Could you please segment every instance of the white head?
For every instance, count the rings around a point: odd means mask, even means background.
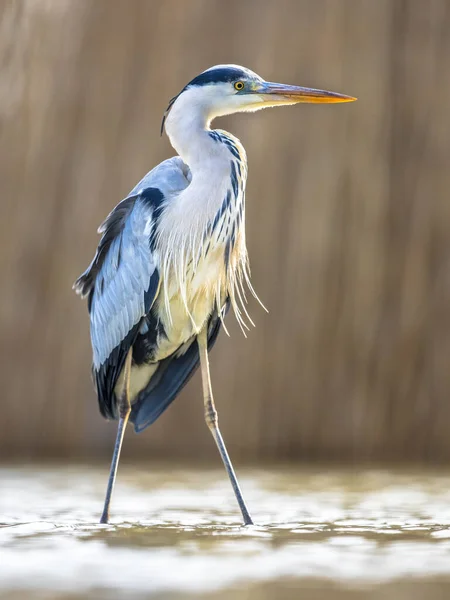
[[[352,97],[322,90],[267,82],[247,68],[235,65],[218,65],[203,72],[186,85],[178,95],[171,100],[163,118],[161,132],[165,129],[172,145],[192,169],[198,160],[201,164],[206,154],[205,150],[211,143],[211,139],[203,135],[214,118],[238,112],[251,112],[267,107],[294,104],[302,102],[327,103],[353,101]]]
[[[203,72],[186,85],[180,93],[171,100],[163,119],[162,130],[165,124],[170,129],[170,121],[185,118],[189,120],[193,118],[200,120],[203,127],[207,127],[214,118],[238,112],[253,112],[262,108],[306,102],[311,103],[331,103],[352,101],[356,98],[322,90],[267,82],[254,72],[244,67],[230,64],[214,66]]]

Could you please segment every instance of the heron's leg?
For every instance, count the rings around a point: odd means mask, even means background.
[[[124,367],[123,388],[118,402],[119,418],[118,428],[108,482],[103,512],[99,523],[108,523],[109,519],[109,509],[116,476],[123,438],[131,409],[129,395],[129,386],[132,357],[132,347],[128,352]]]
[[[201,371],[202,379],[204,403],[205,417],[206,423],[212,434],[216,443],[239,505],[245,525],[249,525],[254,524],[245,503],[231,462],[218,426],[218,417],[213,398],[209,366],[207,342],[207,327],[197,336],[197,341],[199,349]]]

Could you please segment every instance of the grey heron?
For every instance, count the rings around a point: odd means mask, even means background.
[[[178,155],[163,162],[148,173],[112,211],[98,230],[102,235],[95,256],[87,269],[74,284],[75,290],[88,300],[93,358],[92,372],[101,414],[108,419],[119,419],[118,428],[101,523],[108,523],[110,505],[124,433],[129,420],[139,433],[154,422],[176,397],[198,367],[201,371],[205,420],[212,434],[229,477],[245,524],[252,522],[221,434],[212,391],[208,354],[215,342],[230,305],[242,327],[248,315],[245,306],[245,286],[254,294],[250,281],[245,236],[245,189],[247,174],[246,153],[239,140],[228,132],[209,127],[214,118],[238,112],[252,112],[263,108],[300,103],[332,103],[353,101],[353,97],[322,90],[267,82],[249,69],[235,65],[219,65],[208,69],[193,79],[170,102],[162,120],[161,135],[164,129]]]

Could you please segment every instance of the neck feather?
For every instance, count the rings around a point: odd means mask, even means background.
[[[210,130],[211,116],[209,106],[195,88],[183,92],[174,103],[166,119],[165,128],[171,144],[194,174],[200,166],[204,167],[214,155],[214,146],[208,134]]]

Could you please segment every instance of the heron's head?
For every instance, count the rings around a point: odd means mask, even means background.
[[[268,82],[249,69],[236,65],[217,65],[203,72],[186,85],[180,93],[171,100],[164,116],[162,127],[171,110],[177,105],[180,111],[195,111],[201,114],[208,122],[217,117],[240,112],[251,112],[269,107],[302,103],[333,103],[354,101],[356,98],[328,91],[284,84]]]

